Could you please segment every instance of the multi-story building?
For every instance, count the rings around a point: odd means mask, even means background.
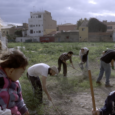
[[[14,35],[15,30],[15,26],[10,26],[12,25],[8,26],[3,26],[1,29],[2,36],[4,37],[8,35]]]
[[[115,22],[107,22],[107,20],[103,20],[103,23],[107,25],[107,32],[114,31],[115,33]]]
[[[28,21],[28,30],[27,35],[30,37],[38,37],[39,38],[41,36],[51,33],[52,31],[56,31],[56,21],[52,19],[51,13],[47,11],[42,11],[44,12],[30,12],[30,17]]]
[[[88,39],[88,21],[86,20],[87,21],[83,21],[83,22],[79,28],[79,41],[87,41]]]

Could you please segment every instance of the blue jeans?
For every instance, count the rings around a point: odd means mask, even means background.
[[[102,78],[105,70],[106,81],[105,84],[108,85],[109,84],[109,80],[111,73],[111,68],[109,63],[106,63],[102,61],[100,61],[100,71],[99,75],[97,79],[97,81],[100,81]]]

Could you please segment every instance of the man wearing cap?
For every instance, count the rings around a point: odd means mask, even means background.
[[[64,77],[67,77],[67,65],[66,61],[69,60],[70,60],[70,62],[72,65],[73,69],[75,69],[74,65],[73,67],[72,58],[73,52],[71,51],[67,52],[69,53],[65,53],[61,54],[59,58],[58,59],[58,69],[59,73],[61,70],[61,64],[63,64],[63,73]]]
[[[55,76],[53,75],[58,74],[58,69],[54,66],[50,67],[50,66],[44,63],[38,63],[40,64],[36,64],[28,68],[27,73],[27,77],[30,81],[33,87],[35,96],[38,98],[38,104],[42,104],[42,97],[43,99],[42,93],[42,89],[43,89],[47,96],[50,101],[52,100],[49,93],[48,92],[46,86],[46,80],[48,76],[48,74],[51,76]],[[39,76],[43,76],[41,78],[41,82]],[[42,80],[42,85],[41,83]]]
[[[114,69],[114,65],[115,55],[115,51],[113,50],[107,50],[100,59],[100,72],[96,82],[97,84],[101,84],[101,82],[100,82],[103,76],[104,72],[105,72],[106,79],[105,86],[108,87],[112,87],[112,84],[111,86],[109,80],[111,73],[111,68],[112,66],[113,71]],[[111,64],[111,65],[110,67],[110,62]]]
[[[84,69],[83,64],[87,63],[86,64],[85,66],[88,70],[88,57],[89,49],[86,47],[85,47],[81,48],[81,50],[79,51],[79,55],[81,62],[79,64],[80,68],[83,70]]]

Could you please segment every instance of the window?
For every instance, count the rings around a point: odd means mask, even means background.
[[[38,15],[38,18],[41,18],[41,15]]]
[[[38,32],[41,33],[41,31]]]
[[[82,31],[86,30],[84,29],[86,28],[82,28]]]
[[[39,26],[40,26],[40,25],[39,24]]]
[[[33,30],[30,30],[31,35],[33,32]]]
[[[32,19],[32,16],[31,17]]]
[[[8,30],[6,33],[8,34]]]
[[[37,26],[37,25],[36,24],[36,26]]]

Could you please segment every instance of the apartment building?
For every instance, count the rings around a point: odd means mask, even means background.
[[[41,12],[30,12],[30,18],[28,20],[28,30],[27,35],[30,37],[38,37],[39,38],[41,36],[51,33],[52,31],[56,31],[56,24],[57,22],[56,21],[52,19],[51,13],[47,11],[43,11]]]
[[[9,26],[3,26],[1,29],[2,36],[4,37],[8,35],[14,35],[15,30],[15,26],[7,25]]]
[[[107,32],[113,31],[114,33],[115,31],[115,22],[110,21],[112,22],[107,22],[107,20],[103,20],[103,23],[107,25]]]

